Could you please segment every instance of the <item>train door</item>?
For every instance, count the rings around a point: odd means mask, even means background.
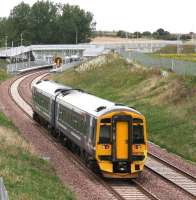
[[[117,121],[116,124],[116,159],[119,160],[127,160],[128,158],[128,122],[124,121]]]
[[[113,126],[112,124],[113,140],[113,161],[123,161],[121,160],[127,161],[129,162],[131,158],[131,143],[132,145],[131,138],[131,130],[132,118],[129,116],[121,115],[117,115],[119,116],[114,116],[112,120]]]

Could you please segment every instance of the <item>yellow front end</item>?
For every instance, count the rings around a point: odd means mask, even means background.
[[[113,178],[133,178],[137,177],[140,172],[142,172],[147,155],[147,143],[146,122],[144,116],[131,112],[126,111],[122,112],[113,112],[106,115],[100,117],[97,121],[96,147],[96,159],[103,176]],[[141,131],[142,135],[143,139],[141,139]]]

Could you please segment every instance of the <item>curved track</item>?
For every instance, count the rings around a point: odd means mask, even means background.
[[[146,164],[146,168],[147,168],[158,176],[160,176],[166,181],[168,181],[168,184],[173,184],[181,189],[190,196],[194,199],[196,194],[196,182],[194,177],[187,173],[181,170],[167,162],[159,158],[154,155],[149,153],[149,158]],[[112,199],[159,199],[153,195],[140,185],[137,180],[133,181],[104,181],[97,176],[89,170],[88,170],[78,157],[70,152],[69,154],[73,159],[81,168],[82,171],[87,172],[91,176],[99,181],[101,181],[104,186],[110,191],[112,195]],[[19,77],[16,81],[14,81],[10,89],[10,94],[16,103],[23,111],[25,113],[32,119],[32,113],[31,103],[23,97],[20,91],[20,84],[26,79],[34,74],[36,75],[33,81],[29,83],[29,88],[32,83],[36,82],[41,79],[47,75],[47,73],[41,74],[36,72]],[[43,129],[43,133],[48,137],[53,140],[55,140],[47,134],[45,129]]]
[[[111,199],[158,199],[143,188],[139,184],[132,182],[126,182],[128,183],[122,182],[118,182],[114,181],[113,183],[107,182],[109,181],[104,181],[98,176],[91,172],[90,170],[86,169],[86,167],[82,161],[75,155],[70,152],[69,154],[82,169],[86,174],[86,172],[98,180],[110,191],[113,196]],[[29,84],[32,84],[43,78],[49,74],[47,73],[42,74],[36,73],[31,73],[33,74],[28,74],[18,78],[18,79],[13,82],[10,88],[10,94],[13,99],[17,105],[18,106],[22,109],[24,113],[28,115],[31,119],[33,113],[30,102],[29,102],[22,97],[20,89],[20,85],[23,81],[31,76],[38,74],[38,76]],[[45,129],[42,129],[43,134],[56,142],[50,135],[48,135]],[[55,144],[58,145],[60,144]]]

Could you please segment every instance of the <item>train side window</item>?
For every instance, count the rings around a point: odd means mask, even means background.
[[[102,144],[106,144],[111,143],[111,126],[106,125],[102,125],[101,127],[100,125],[100,134],[99,143]]]

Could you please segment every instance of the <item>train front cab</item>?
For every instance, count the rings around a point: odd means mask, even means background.
[[[141,171],[143,170],[144,166],[144,162],[147,156],[147,143],[146,122],[144,117],[136,113],[131,112],[122,112],[118,113],[110,113],[100,117],[97,121],[96,153],[96,157],[98,164],[103,176],[111,178],[136,178]]]

